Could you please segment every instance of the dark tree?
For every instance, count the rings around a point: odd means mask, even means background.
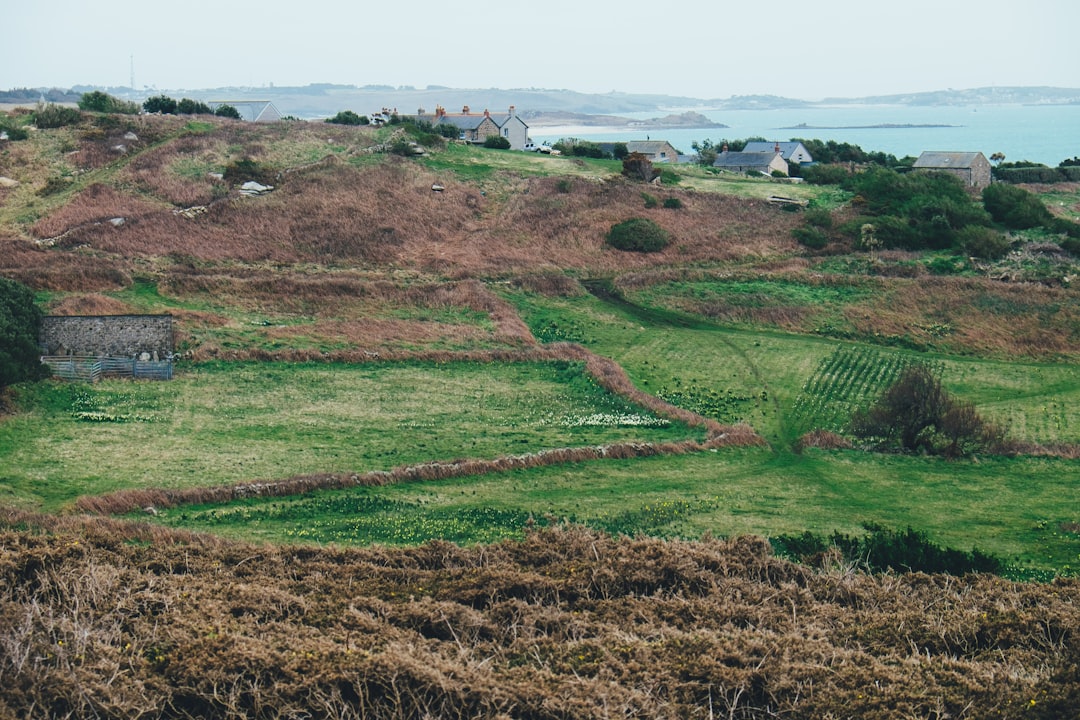
[[[143,109],[148,113],[175,114],[177,109],[177,102],[172,98],[163,94],[148,98],[143,104]]]
[[[335,116],[325,119],[326,123],[338,124],[354,126],[365,125],[369,124],[369,119],[365,116],[361,116],[350,110],[344,110],[338,112]]]
[[[968,455],[978,450],[994,450],[1004,447],[1005,435],[1003,430],[979,417],[973,404],[951,398],[928,367],[920,364],[908,367],[894,384],[888,388],[872,407],[855,413],[852,420],[852,430],[859,437],[880,439],[883,447],[895,447],[908,452],[921,451],[953,457]]]
[[[43,314],[34,303],[33,292],[23,284],[0,277],[0,389],[15,383],[40,379],[48,376],[50,370],[40,362],[38,339]]]
[[[214,112],[215,116],[238,120],[242,119],[240,113],[234,106],[227,104],[222,104]]]
[[[938,380],[925,365],[913,365],[905,370],[898,379],[869,410],[858,412],[853,420],[854,432],[861,437],[880,437],[888,444],[898,444],[904,451],[932,450],[931,436],[947,407],[947,397]]]
[[[212,114],[212,111],[207,104],[200,101],[185,98],[177,102],[176,113],[185,115],[204,114]]]

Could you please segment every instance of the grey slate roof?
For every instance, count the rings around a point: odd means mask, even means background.
[[[957,152],[935,151],[924,151],[914,163],[913,168],[943,169],[950,168],[970,168],[982,153],[976,152]]]
[[[665,141],[627,141],[626,144],[628,152],[635,152],[647,155],[656,155],[662,152],[666,152],[671,146],[669,142]]]
[[[789,142],[750,141],[746,143],[743,152],[775,152],[776,146],[779,145],[781,156],[788,161],[803,143],[797,141]]]
[[[776,154],[771,150],[767,152],[727,152],[719,154],[713,164],[713,167],[768,167]]]

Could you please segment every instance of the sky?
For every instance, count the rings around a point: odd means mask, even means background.
[[[0,89],[77,86],[126,87],[167,91],[229,87],[300,86],[314,84],[566,89],[588,93],[652,93],[707,99],[746,95],[775,95],[806,100],[1013,85],[1080,88],[1080,1],[1067,0],[759,0],[743,5],[714,0],[619,0],[498,0],[492,3],[455,3],[442,0],[331,2],[324,0],[188,0],[166,3],[153,0],[25,0],[0,9]]]

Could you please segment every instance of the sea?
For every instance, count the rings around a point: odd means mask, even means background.
[[[1063,160],[1080,157],[1080,105],[975,105],[968,106],[842,105],[784,109],[720,110],[701,108],[670,108],[660,112],[629,114],[625,117],[644,120],[692,110],[728,128],[674,129],[625,129],[586,127],[536,128],[529,133],[534,142],[555,142],[567,136],[593,141],[666,140],[682,153],[692,154],[692,142],[732,140],[761,136],[769,140],[815,139],[852,143],[867,151],[880,151],[900,157],[916,157],[923,151],[980,151],[988,158],[995,153],[1004,153],[1006,162],[1028,161],[1056,167]]]

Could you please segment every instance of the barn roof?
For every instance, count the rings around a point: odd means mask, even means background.
[[[942,169],[953,168],[971,168],[975,162],[983,154],[979,152],[923,151],[912,167],[917,168]]]

